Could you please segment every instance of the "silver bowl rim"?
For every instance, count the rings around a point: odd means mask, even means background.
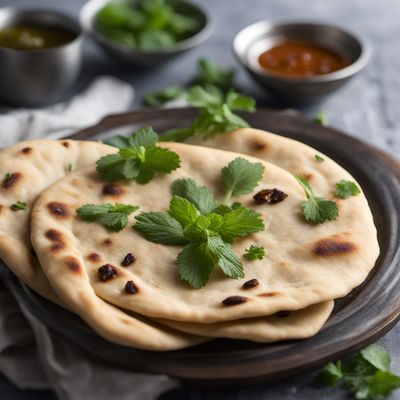
[[[76,43],[79,43],[83,41],[83,31],[78,21],[68,14],[58,10],[43,8],[23,8],[12,6],[7,6],[5,7],[0,7],[0,14],[9,12],[15,15],[34,14],[50,14],[63,20],[67,20],[70,24],[75,26],[76,30],[76,36],[71,40],[65,43],[59,45],[53,46],[43,49],[39,49],[23,50],[0,46],[0,51],[29,56],[30,54],[34,55],[47,53],[59,51]]]
[[[174,54],[181,51],[188,50],[202,43],[209,38],[213,30],[214,24],[212,17],[205,9],[196,4],[186,0],[180,0],[183,2],[188,4],[202,13],[205,19],[205,26],[193,35],[183,40],[176,43],[171,47],[162,49],[147,51],[127,47],[116,42],[99,33],[94,27],[94,17],[101,7],[102,7],[113,0],[90,0],[80,9],[79,19],[83,30],[104,45],[117,49],[127,55],[134,55],[149,56]]]
[[[234,37],[232,46],[234,54],[241,63],[252,73],[262,78],[267,78],[274,81],[293,84],[304,84],[323,83],[337,81],[348,78],[358,73],[366,66],[370,59],[373,51],[367,41],[357,34],[341,26],[320,20],[311,21],[306,19],[299,19],[295,20],[291,19],[266,19],[248,25],[240,30]],[[238,48],[241,40],[246,31],[258,26],[264,26],[269,29],[276,26],[286,26],[288,25],[300,25],[329,28],[334,29],[351,37],[359,44],[361,50],[360,55],[355,61],[345,67],[333,72],[309,77],[299,78],[293,78],[281,76],[269,73],[266,71],[256,69],[249,64],[242,53]]]

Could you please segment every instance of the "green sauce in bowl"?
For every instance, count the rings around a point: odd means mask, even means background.
[[[76,34],[63,28],[49,26],[29,25],[25,24],[23,25],[13,25],[0,29],[0,47],[26,51],[45,49],[62,45],[68,43],[76,38]]]

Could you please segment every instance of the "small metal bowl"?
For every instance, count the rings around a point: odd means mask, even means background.
[[[341,87],[351,78],[363,69],[370,59],[371,51],[368,45],[360,38],[355,35],[337,27],[320,23],[304,22],[298,22],[260,21],[245,28],[238,33],[234,39],[233,48],[237,57],[251,76],[266,89],[279,97],[292,103],[313,103],[319,101]],[[292,78],[275,75],[267,72],[258,64],[258,58],[261,53],[287,40],[302,41],[315,44],[331,50],[343,56],[349,63],[346,67],[331,73],[302,78]]]
[[[6,103],[17,106],[37,106],[50,103],[56,100],[75,82],[80,70],[81,62],[81,45],[82,41],[80,25],[68,16],[59,12],[43,10],[22,10],[8,7],[0,9],[0,29],[15,24],[25,24],[41,26],[53,26],[64,28],[74,34],[74,39],[67,43],[57,46],[35,50],[22,50],[0,47],[0,97]]]
[[[210,16],[203,10],[190,2],[177,0],[176,5],[183,11],[190,15],[198,18],[202,25],[201,29],[197,33],[186,39],[178,42],[172,47],[153,51],[145,51],[127,47],[109,39],[96,30],[95,25],[96,16],[100,9],[110,2],[110,0],[92,0],[87,2],[80,12],[81,27],[93,38],[102,49],[114,59],[128,65],[140,67],[147,66],[156,66],[166,62],[183,53],[201,44],[211,35],[212,27]]]

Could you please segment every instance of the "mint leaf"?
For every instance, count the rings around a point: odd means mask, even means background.
[[[166,142],[170,141],[177,142],[183,142],[194,134],[193,128],[189,127],[190,128],[181,128],[171,129],[167,131],[163,132],[159,139],[160,142]]]
[[[195,205],[200,212],[205,215],[209,213],[219,205],[214,198],[213,194],[207,188],[203,186],[199,186],[193,179],[188,178],[186,179],[179,179],[174,182],[172,186],[172,194],[182,197],[186,199],[190,202]]]
[[[183,245],[187,243],[187,239],[183,236],[183,228],[179,222],[168,214],[160,212],[146,212],[135,217],[137,221],[133,228],[149,241],[160,244],[169,245]]]
[[[180,159],[178,155],[174,152],[168,149],[155,146],[149,148],[146,152],[146,158],[144,163],[146,167],[151,169],[151,170],[165,173],[169,173],[176,169],[180,166]]]
[[[344,372],[342,366],[342,360],[341,362],[340,360],[335,363],[330,363],[325,366],[324,369],[320,375],[319,374],[318,381],[321,383],[327,385],[332,386],[336,384],[343,378],[344,374]]]
[[[104,180],[109,181],[115,181],[120,180],[125,178],[123,173],[123,169],[125,164],[125,160],[120,156],[122,155],[118,154],[113,154],[105,156],[99,159],[96,163],[96,168],[99,173]]]
[[[106,203],[104,204],[95,205],[93,204],[88,204],[81,207],[77,209],[77,213],[80,218],[88,222],[98,222],[104,226],[108,229],[112,231],[117,232],[123,229],[128,223],[128,218],[131,213],[140,207],[135,206],[122,204],[118,203],[114,204]]]
[[[350,181],[346,180],[342,180],[337,183],[336,184],[336,188],[335,195],[340,198],[345,199],[351,196],[355,196],[361,193],[361,192],[360,188],[355,184],[357,183]]]
[[[233,69],[225,69],[220,67],[208,59],[203,58],[198,61],[198,72],[196,76],[192,81],[193,85],[198,85],[204,87],[211,85],[215,86],[222,90],[226,92],[234,87],[234,81],[235,73]]]
[[[382,347],[378,345],[374,344],[364,349],[360,352],[362,357],[372,365],[379,370],[389,372],[391,371],[390,365],[391,367],[391,357],[389,353]]]
[[[247,122],[242,118],[233,112],[239,110],[251,112],[255,110],[255,104],[254,99],[242,95],[230,90],[226,96],[218,87],[209,84],[207,87],[193,86],[187,94],[187,100],[189,105],[200,108],[200,112],[190,128],[174,129],[161,136],[161,140],[165,141],[170,140],[175,140],[182,141],[193,135],[200,135],[206,139],[217,134],[231,131],[248,126]]]
[[[114,141],[115,145],[122,146],[126,143],[126,147],[120,147],[117,154],[108,155],[101,158],[96,162],[97,170],[103,179],[110,181],[115,181],[123,179],[132,179],[141,184],[147,183],[154,177],[156,172],[169,173],[176,169],[180,166],[180,159],[177,154],[167,149],[156,146],[158,136],[154,130],[150,127],[145,127],[138,130],[135,134],[128,138],[117,137]]]
[[[251,261],[256,259],[261,260],[265,257],[266,253],[264,247],[260,246],[251,245],[249,248],[245,249],[245,253],[244,256],[247,260]]]
[[[10,208],[13,212],[18,211],[26,210],[27,208],[27,203],[19,201],[17,201],[17,202],[11,205]]]
[[[148,126],[142,128],[137,131],[128,138],[128,144],[131,148],[136,149],[140,147],[141,146],[145,147],[145,148],[153,146],[157,143],[158,139],[158,135],[157,134],[153,129],[153,128]]]
[[[199,216],[199,212],[194,204],[183,198],[178,196],[174,196],[171,201],[169,207],[168,214],[177,221],[184,227],[191,223],[196,221],[198,216]]]
[[[231,246],[223,241],[220,237],[213,236],[208,239],[208,247],[212,255],[217,259],[217,263],[224,273],[224,274],[233,279],[244,278],[245,274],[244,273],[243,266],[237,256],[232,250]]]
[[[391,370],[391,357],[381,346],[375,345],[371,345],[349,360],[345,363],[339,360],[336,364],[330,363],[326,366],[318,378],[321,383],[329,385],[340,385],[349,390],[357,399],[378,400],[384,399],[392,393],[396,389],[400,389],[400,377],[394,374]]]
[[[380,399],[388,397],[394,390],[400,388],[400,377],[390,372],[382,371],[377,371],[372,378],[370,378],[368,383],[369,385],[369,398],[374,399]]]
[[[109,145],[119,148],[123,148],[128,147],[129,143],[128,142],[128,137],[121,135],[118,135],[111,137],[104,140],[102,142]]]
[[[171,101],[184,95],[185,89],[180,86],[174,85],[166,88],[162,90],[150,93],[145,96],[144,100],[145,104],[155,107],[159,107]]]
[[[207,90],[200,86],[195,86],[190,89],[188,93],[187,98],[188,103],[194,107],[198,107],[205,108],[211,111],[212,107],[216,107],[220,106],[223,100],[221,92],[216,88],[211,87],[211,90]]]
[[[227,191],[226,197],[224,203],[227,203],[230,199],[232,197],[250,193],[257,185],[263,176],[265,168],[261,162],[253,163],[245,159],[238,157],[228,164],[230,165],[223,168],[221,172],[222,181]]]
[[[255,112],[255,106],[256,104],[254,99],[250,97],[241,95],[241,94],[232,90],[230,91],[229,91],[226,97],[226,104],[231,111],[242,111]]]
[[[313,190],[310,185],[308,181],[304,177],[298,176],[294,176],[298,182],[303,188],[306,194],[307,201],[303,202],[302,206],[303,214],[306,220],[314,224],[324,223],[323,222],[337,219],[339,215],[339,210],[337,204],[333,201],[332,201],[317,197],[315,197]]]
[[[198,289],[204,287],[208,281],[214,267],[214,258],[210,251],[207,241],[198,243],[196,242],[187,244],[179,254],[177,258],[178,268],[179,274],[182,280],[190,284],[194,288]]]
[[[252,209],[243,207],[239,207],[226,213],[222,217],[222,221],[218,231],[222,238],[226,242],[231,243],[238,237],[242,237],[261,231],[265,229],[261,214],[260,214]]]

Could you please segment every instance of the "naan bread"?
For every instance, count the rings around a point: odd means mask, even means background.
[[[269,255],[261,261],[244,262],[246,276],[244,280],[230,280],[216,270],[205,288],[195,290],[179,279],[175,261],[180,248],[160,245],[147,241],[136,232],[128,227],[119,233],[111,233],[101,226],[82,221],[75,216],[75,210],[84,204],[105,202],[102,194],[105,184],[92,167],[73,173],[44,191],[36,203],[32,215],[32,242],[47,276],[62,298],[83,316],[91,306],[90,295],[93,287],[98,296],[120,307],[143,315],[174,320],[207,323],[270,315],[282,310],[300,310],[313,304],[344,296],[363,281],[373,266],[379,252],[375,229],[367,201],[363,194],[344,200],[337,200],[341,216],[336,220],[315,226],[306,222],[301,214],[300,207],[305,198],[303,190],[291,174],[280,168],[265,162],[266,172],[256,191],[276,187],[289,195],[283,202],[273,205],[255,205],[250,194],[234,199],[246,206],[253,207],[263,215],[267,227],[266,231],[236,241],[232,249],[240,255],[252,244],[263,245]],[[141,211],[167,210],[170,198],[170,188],[173,181],[179,178],[189,177],[214,190],[217,196],[221,198],[220,169],[239,155],[234,153],[175,143],[163,144],[179,154],[182,160],[181,168],[169,175],[159,175],[144,187],[133,182],[119,182],[115,201],[139,205]],[[98,267],[107,263],[117,266],[119,273],[115,279],[103,283],[98,276]],[[229,307],[221,305],[224,299],[234,295],[247,296],[247,302]],[[318,180],[309,177],[317,195],[327,190],[328,183],[321,175]],[[124,269],[118,266],[129,251],[137,256],[135,264]],[[242,282],[256,277],[261,285],[251,290],[241,290]],[[128,295],[123,290],[128,280],[133,280],[140,291],[134,295]],[[338,166],[330,175],[337,181],[350,176]],[[54,243],[49,237],[49,231],[57,232],[62,248],[52,250]],[[63,212],[54,213],[51,203],[58,203]],[[95,252],[101,257],[95,261],[89,256]],[[131,214],[129,226],[135,222]],[[244,156],[253,162],[258,160]]]
[[[268,343],[284,340],[293,339],[304,339],[313,336],[320,331],[327,320],[334,307],[334,301],[328,301],[313,305],[301,310],[290,312],[282,311],[270,316],[243,319],[243,320],[228,321],[206,324],[187,322],[164,320],[156,321],[163,324],[182,331],[198,335],[208,336],[213,338],[217,337],[252,340],[252,341]]]
[[[23,142],[0,151],[0,176],[5,177],[6,173],[12,175],[7,184],[3,179],[0,189],[0,257],[19,278],[34,290],[51,301],[63,305],[49,284],[32,249],[30,242],[30,211],[37,196],[49,185],[68,174],[75,169],[94,164],[97,159],[104,155],[115,152],[115,148],[95,142],[82,142],[66,140],[62,141],[51,141],[42,140]],[[86,322],[101,335],[107,339],[116,343],[141,348],[155,350],[172,350],[194,345],[205,340],[196,336],[177,332],[171,329],[161,327],[147,320],[130,316],[117,308],[88,293],[91,299],[90,308],[87,309]],[[10,210],[10,206],[18,201],[27,202],[27,210],[14,212]],[[80,302],[86,303],[85,294],[81,294]],[[109,196],[103,196],[105,201],[113,201]]]

